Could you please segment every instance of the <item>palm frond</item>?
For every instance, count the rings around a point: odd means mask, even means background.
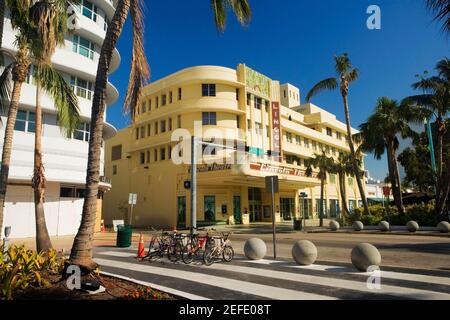
[[[70,86],[62,76],[62,75],[55,70],[50,64],[40,64],[37,68],[37,75],[44,91],[48,93],[53,98],[58,117],[58,124],[67,137],[70,137],[79,124],[80,120],[78,100],[75,94]]]
[[[321,92],[327,90],[333,90],[337,89],[338,86],[338,82],[336,78],[329,78],[324,80],[323,80],[316,84],[308,93],[306,97],[306,102],[310,102],[311,98]]]
[[[445,58],[438,62],[437,67],[436,65],[436,70],[438,70],[440,77],[446,80],[448,84],[450,81],[450,59],[446,57]]]
[[[450,1],[448,0],[426,0],[427,5],[430,10],[435,14],[435,20],[442,21],[443,23],[443,30],[447,32],[450,32]]]
[[[215,24],[216,28],[221,32],[224,32],[226,27],[227,21],[227,14],[226,10],[227,10],[224,0],[211,0],[211,8],[213,12]]]
[[[240,24],[244,26],[249,24],[251,20],[252,16],[252,13],[248,0],[229,0],[232,9],[234,13]]]
[[[244,26],[249,24],[252,17],[252,13],[250,5],[248,0],[211,0],[211,8],[213,12],[216,27],[218,31],[222,33],[225,31],[227,23],[227,12],[230,8],[236,17],[240,24]]]
[[[355,81],[359,78],[359,70],[355,68],[353,69],[349,72],[347,76],[347,81],[348,79],[349,83],[351,83]]]
[[[341,75],[349,72],[349,71],[352,67],[349,56],[347,53],[345,53],[339,56],[335,55],[334,59],[335,61],[335,69],[337,73],[337,74]]]
[[[130,9],[132,21],[133,39],[133,50],[131,66],[130,78],[124,104],[124,113],[131,113],[133,118],[134,118],[141,92],[141,88],[146,85],[150,77],[150,70],[144,48],[144,30],[145,30],[143,18],[143,0],[132,0]]]
[[[14,63],[11,63],[5,68],[0,77],[0,102],[1,114],[5,114],[7,109],[9,106],[10,97],[12,89],[12,71],[14,67]]]

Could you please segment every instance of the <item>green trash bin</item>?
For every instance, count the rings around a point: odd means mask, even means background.
[[[295,231],[301,231],[302,229],[302,221],[304,220],[300,219],[294,219],[294,222],[293,220],[294,225],[293,227]]]
[[[130,225],[118,225],[117,228],[117,235],[116,246],[120,248],[127,248],[131,246],[132,242],[132,226]]]

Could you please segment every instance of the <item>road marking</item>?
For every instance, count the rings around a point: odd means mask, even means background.
[[[245,293],[273,299],[288,300],[334,300],[335,298],[323,295],[312,294],[300,291],[286,289],[231,279],[194,272],[163,268],[124,262],[107,260],[105,259],[94,259],[101,266],[119,268],[127,270],[150,273],[180,279],[198,282],[204,284]],[[252,269],[254,274],[256,270]]]
[[[170,294],[191,300],[211,300],[207,298],[182,291],[159,285],[143,281],[138,280],[131,278],[115,274],[106,272],[99,272],[102,274],[108,276],[113,277],[148,287]]]
[[[256,264],[279,266],[281,267],[288,268],[311,270],[324,271],[331,272],[344,273],[356,275],[360,275],[369,277],[373,275],[373,273],[367,272],[355,272],[355,269],[346,267],[325,265],[318,265],[302,266],[298,265],[293,262],[263,260],[257,261],[246,261]],[[404,273],[400,272],[385,271],[381,270],[381,279],[385,278],[389,279],[400,280],[414,281],[427,283],[431,284],[446,285],[450,285],[450,277],[440,277],[417,274]]]
[[[136,257],[136,254],[133,254],[128,252],[110,251],[106,251],[102,252],[99,252],[95,254],[102,255],[117,257],[122,257],[127,258],[132,257]]]

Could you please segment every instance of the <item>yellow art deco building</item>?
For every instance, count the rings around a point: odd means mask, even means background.
[[[205,154],[197,168],[197,218],[199,222],[226,222],[230,224],[271,221],[271,196],[265,189],[265,176],[279,175],[280,191],[275,198],[277,221],[289,221],[297,217],[305,217],[310,225],[316,223],[319,216],[320,182],[316,174],[308,177],[305,172],[310,158],[324,150],[331,157],[337,157],[340,152],[349,152],[346,136],[346,126],[332,114],[312,104],[301,104],[300,90],[291,84],[281,84],[241,64],[236,69],[214,66],[201,66],[185,69],[164,78],[145,87],[132,125],[121,131],[113,138],[106,141],[106,175],[112,178],[113,189],[105,195],[103,216],[106,224],[112,224],[112,220],[124,219],[129,212],[128,199],[130,193],[137,193],[138,199],[133,211],[132,224],[144,227],[154,226],[163,227],[188,226],[190,219],[190,190],[186,184],[190,179],[190,162],[179,159],[190,159],[190,135],[212,142],[213,146],[200,148],[200,154]],[[341,203],[337,176],[330,174],[327,178],[324,205],[327,219],[339,218]],[[353,177],[346,177],[347,202],[350,209],[360,206],[360,200],[356,182]],[[235,146],[243,146],[244,152],[238,157]],[[216,146],[224,144],[230,147],[223,149]]]

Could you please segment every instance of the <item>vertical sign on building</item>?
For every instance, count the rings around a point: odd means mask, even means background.
[[[272,102],[272,118],[273,140],[273,149],[274,155],[279,163],[282,159],[281,151],[282,149],[281,142],[282,144],[281,122],[280,110],[280,106],[279,102]]]

